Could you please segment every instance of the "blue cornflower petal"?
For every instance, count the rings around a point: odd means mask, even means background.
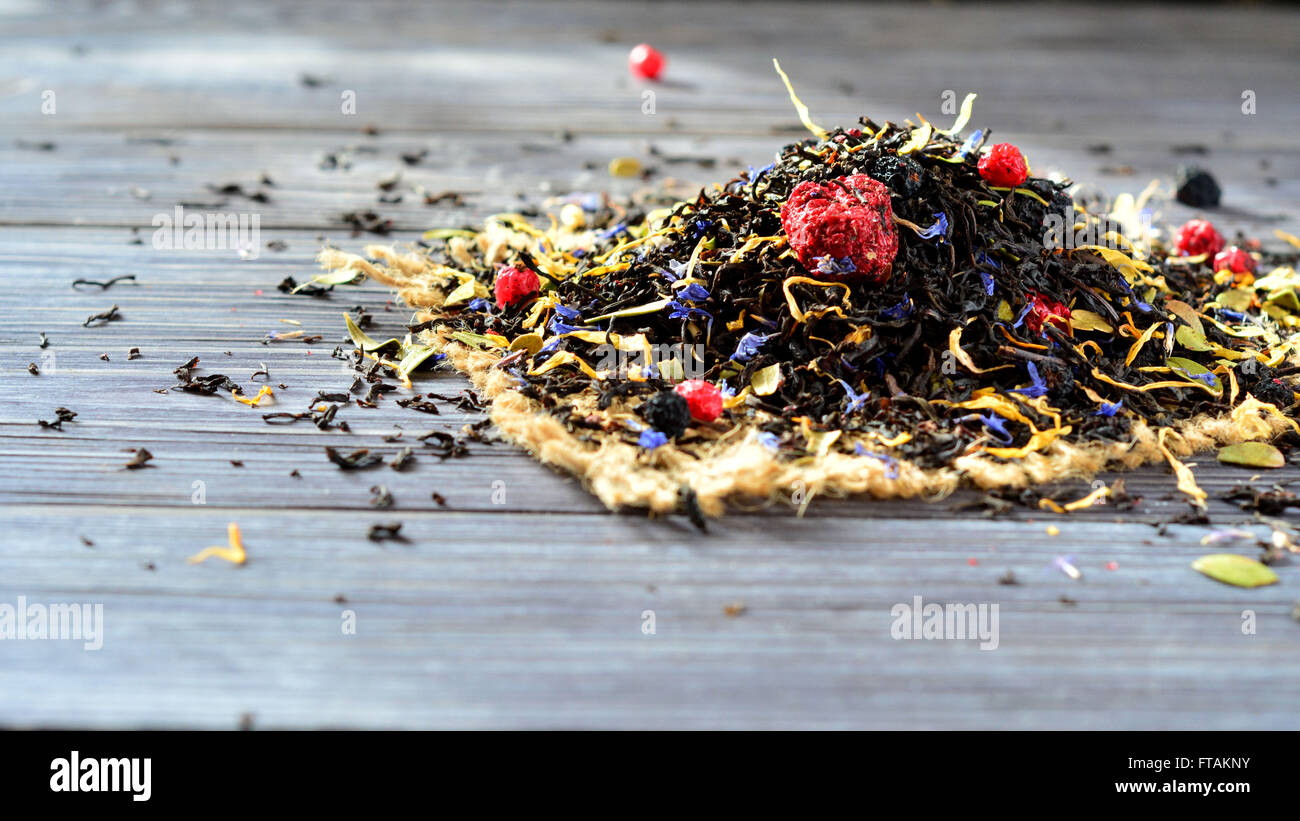
[[[898,320],[904,319],[911,316],[913,308],[910,296],[905,296],[903,300],[896,305],[882,311],[881,315],[887,319]]]
[[[1024,322],[1027,315],[1032,308],[1032,302],[1026,305],[1017,318],[1012,327],[1015,329],[1019,329]]]
[[[870,399],[870,395],[869,391],[860,394],[854,391],[848,383],[841,379],[836,380],[843,386],[849,400],[849,404],[845,412],[850,413],[854,412]]]
[[[1011,444],[1014,438],[1006,429],[1007,420],[991,412],[985,415],[977,414],[965,418],[981,421],[989,432],[1001,443],[1005,445]]]
[[[928,239],[937,237],[941,239],[945,239],[949,226],[948,219],[945,213],[934,213],[935,223],[931,226],[917,233],[919,238]]]
[[[468,302],[468,306],[471,310],[478,311],[490,310],[491,303],[489,300],[482,298],[475,297]]]
[[[677,293],[678,299],[698,302],[707,300],[711,297],[708,290],[697,283],[691,283]]]
[[[760,347],[774,335],[765,335],[749,332],[744,335],[739,341],[736,350],[731,359],[738,362],[745,363],[751,360],[758,352]]]
[[[653,429],[647,429],[640,434],[638,440],[638,444],[642,447],[648,450],[653,450],[667,443],[668,439],[665,434]]]
[[[1034,362],[1028,362],[1027,367],[1031,380],[1031,385],[1026,388],[1021,388],[1011,389],[1012,392],[1017,392],[1029,397],[1039,397],[1045,395],[1048,391],[1046,384],[1040,375]]]
[[[668,264],[668,269],[661,272],[669,282],[674,282],[684,275],[687,265],[679,260],[670,260]]]
[[[964,158],[979,144],[983,136],[983,129],[978,129],[968,136],[959,150],[957,156]]]
[[[981,270],[980,274],[986,294],[990,296],[994,295],[995,285],[994,278],[988,272]]]
[[[1103,401],[1100,409],[1094,415],[1100,416],[1113,417],[1118,411],[1122,409],[1123,404],[1123,400],[1113,403]]]
[[[778,436],[770,432],[760,432],[757,437],[759,442],[766,447],[773,450],[777,450],[780,446],[780,440]]]
[[[818,273],[830,275],[837,275],[857,272],[856,265],[850,257],[837,258],[827,255],[820,257],[815,257],[816,265],[815,269]]]

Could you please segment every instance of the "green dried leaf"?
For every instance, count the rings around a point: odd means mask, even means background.
[[[1166,366],[1172,369],[1174,375],[1205,386],[1216,392],[1221,393],[1223,389],[1222,384],[1216,375],[1211,374],[1207,368],[1199,363],[1189,359],[1178,357],[1169,357],[1166,361]],[[1209,375],[1207,380],[1193,378],[1193,377]]]
[[[1208,343],[1202,330],[1185,325],[1180,325],[1175,332],[1175,339],[1182,347],[1194,352],[1206,352],[1214,350],[1213,346]]]
[[[1239,587],[1250,588],[1272,584],[1278,582],[1279,578],[1273,570],[1259,561],[1235,554],[1220,553],[1207,555],[1197,559],[1190,565],[1193,569],[1217,581]]]
[[[477,288],[477,281],[471,278],[466,278],[445,298],[444,305],[450,306],[469,301],[476,296]]]
[[[420,345],[418,346],[410,346],[406,349],[402,358],[397,364],[398,373],[405,378],[409,378],[409,374],[415,370],[431,356],[437,352],[433,346]]]
[[[319,275],[308,281],[296,286],[290,293],[295,293],[312,286],[329,286],[345,284],[350,284],[364,278],[365,274],[349,269],[344,269]]]
[[[422,234],[422,238],[428,241],[458,237],[472,238],[477,234],[473,231],[463,229],[441,228],[428,230]]]
[[[476,348],[482,350],[485,345],[491,347],[500,347],[496,341],[485,335],[468,332],[458,332],[451,333],[451,338]]]
[[[1273,445],[1261,442],[1245,442],[1224,447],[1218,450],[1217,457],[1220,462],[1248,467],[1269,468],[1280,468],[1286,464],[1285,456]]]
[[[1216,298],[1216,303],[1239,313],[1246,311],[1251,306],[1254,296],[1253,289],[1239,288],[1233,288],[1220,293]]]
[[[1189,326],[1203,337],[1204,335],[1204,329],[1200,318],[1195,310],[1189,305],[1182,301],[1174,299],[1169,299],[1164,302],[1166,308],[1180,318]]]
[[[349,335],[355,345],[365,352],[373,352],[391,345],[400,347],[401,343],[397,338],[391,338],[382,342],[378,342],[363,332],[355,323],[349,314],[343,313]]]
[[[650,303],[609,313],[589,319],[584,320],[584,324],[589,325],[608,319],[649,314],[654,313],[668,306],[672,300],[668,297]]]

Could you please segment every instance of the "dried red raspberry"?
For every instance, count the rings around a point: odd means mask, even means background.
[[[1184,256],[1197,256],[1203,254],[1214,255],[1223,249],[1226,242],[1209,221],[1200,219],[1194,219],[1187,222],[1180,227],[1176,235],[1175,246],[1178,252]]]
[[[1214,271],[1229,270],[1236,273],[1254,272],[1256,267],[1255,261],[1251,255],[1237,246],[1229,246],[1215,255],[1213,261]]]
[[[1063,329],[1067,328],[1071,313],[1064,304],[1044,295],[1029,291],[1026,295],[1029,300],[1029,309],[1025,317],[1025,323],[1031,333],[1039,336],[1042,332],[1042,327],[1045,322],[1051,322]]]
[[[686,399],[693,419],[702,422],[711,422],[717,419],[722,412],[723,400],[720,390],[713,384],[703,380],[689,380],[678,384],[673,388],[676,393]]]
[[[497,308],[503,309],[508,305],[512,305],[517,303],[540,290],[540,281],[538,275],[530,269],[515,267],[506,267],[499,271],[496,278],[495,287]]]
[[[1028,167],[1022,153],[1015,145],[1008,143],[1000,143],[992,146],[988,152],[982,156],[977,165],[980,176],[992,186],[1013,188],[1022,184],[1028,178]]]
[[[879,285],[887,280],[898,248],[898,241],[888,189],[881,183],[863,174],[857,174],[822,183],[806,181],[795,187],[782,209],[781,220],[791,247],[805,268],[823,278],[832,279],[862,278]]]
[[[646,79],[656,79],[662,71],[666,62],[663,54],[649,45],[643,43],[634,47],[629,55],[629,69],[635,76]]]

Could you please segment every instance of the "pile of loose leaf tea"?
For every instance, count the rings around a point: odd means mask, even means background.
[[[424,310],[415,331],[485,387],[502,431],[546,460],[585,477],[607,503],[666,509],[685,498],[715,514],[728,496],[772,495],[801,480],[815,491],[904,496],[946,490],[966,481],[983,487],[1020,486],[1160,459],[1169,460],[1181,488],[1198,504],[1205,496],[1178,457],[1215,445],[1270,438],[1293,428],[1300,295],[1293,257],[1228,247],[1211,224],[1198,220],[1165,239],[1143,214],[1154,188],[1095,214],[1071,197],[1071,180],[1034,177],[1016,146],[990,144],[988,131],[966,130],[974,96],[968,97],[954,126],[878,123],[865,116],[850,128],[820,129],[790,92],[813,137],[785,146],[770,165],[748,169],[686,201],[580,199],[564,205],[545,228],[512,214],[491,216],[483,227],[433,231],[410,253],[372,245],[364,258],[328,248],[322,255],[330,285],[363,273],[398,286],[407,302]],[[1093,503],[1108,493],[1104,486],[1068,509]]]

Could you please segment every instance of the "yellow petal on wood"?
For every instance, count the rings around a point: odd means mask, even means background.
[[[1110,488],[1103,486],[1076,501],[1061,505],[1052,500],[1045,497],[1039,500],[1039,509],[1046,509],[1058,513],[1067,513],[1093,506],[1110,495]]]
[[[273,392],[269,386],[263,385],[255,396],[251,398],[242,395],[237,391],[232,391],[232,396],[240,403],[253,407],[258,407],[262,399],[269,396],[273,396]]]
[[[1167,438],[1173,433],[1171,428],[1160,428],[1157,439],[1158,448],[1165,457],[1178,480],[1177,488],[1193,500],[1198,507],[1203,507],[1208,494],[1199,487],[1191,470],[1170,451],[1166,443]]]
[[[215,546],[209,547],[188,558],[187,563],[192,564],[200,563],[214,557],[223,559],[232,563],[243,565],[246,561],[246,555],[238,525],[232,522],[228,526],[228,546]]]

